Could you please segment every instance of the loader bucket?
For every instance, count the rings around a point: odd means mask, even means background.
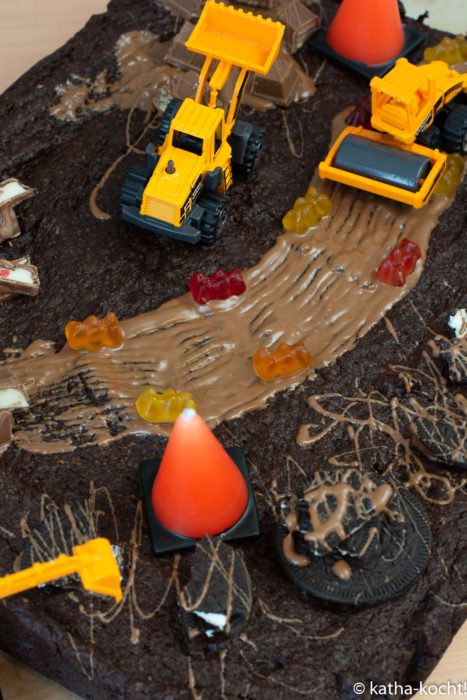
[[[205,5],[198,21],[185,45],[189,50],[220,61],[261,74],[267,74],[278,55],[284,30],[283,25],[268,18],[264,18],[234,7],[208,0]]]
[[[103,538],[96,538],[73,548],[73,555],[79,559],[79,574],[84,588],[93,592],[114,597],[117,602],[122,599],[122,594],[120,581],[121,579],[120,572],[109,541]]]
[[[429,199],[446,166],[446,155],[436,149],[432,149],[416,144],[407,145],[396,142],[389,137],[377,132],[365,129],[360,126],[345,129],[330,150],[324,161],[319,164],[319,174],[322,179],[328,179],[408,204],[416,208],[422,207]]]

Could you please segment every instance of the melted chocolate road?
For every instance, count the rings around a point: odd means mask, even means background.
[[[331,363],[355,345],[417,282],[423,269],[421,260],[403,288],[381,285],[374,280],[374,271],[380,262],[403,237],[419,244],[425,259],[431,232],[451,200],[436,196],[421,211],[344,187],[336,186],[331,192],[332,213],[304,235],[287,232],[278,236],[275,244],[256,266],[244,272],[247,289],[243,296],[198,307],[189,294],[173,300],[153,311],[122,322],[126,342],[121,348],[90,353],[74,352],[66,346],[57,354],[50,342],[37,340],[17,359],[11,361],[11,369],[28,388],[31,409],[18,417],[14,439],[19,446],[30,451],[48,453],[72,450],[77,446],[103,444],[129,433],[146,432],[168,435],[168,426],[146,424],[136,414],[134,403],[143,386],[150,385],[161,391],[169,387],[192,392],[201,414],[212,427],[219,422],[265,406],[268,399],[277,392],[300,384],[305,378],[312,377],[315,369]],[[268,384],[256,378],[251,366],[251,356],[261,346],[273,346],[280,341],[292,343],[302,339],[313,359],[313,368]]]

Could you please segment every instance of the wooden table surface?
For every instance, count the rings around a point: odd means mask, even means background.
[[[108,0],[0,0],[2,19],[0,26],[0,93],[37,61],[55,50],[84,25],[91,14],[104,11]],[[48,681],[0,652],[0,687],[6,700],[77,700],[77,696]],[[430,698],[456,698],[460,700],[467,700],[467,623],[464,624],[427,683],[440,686],[437,692],[430,688]],[[467,28],[467,0],[403,0],[409,15],[416,16],[428,8],[430,12],[430,24],[455,33],[465,32]],[[447,693],[448,688],[444,686],[449,680],[452,684],[465,683],[464,691]],[[423,694],[416,699],[423,700]]]

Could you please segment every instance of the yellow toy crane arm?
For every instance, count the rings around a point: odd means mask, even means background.
[[[205,5],[198,21],[185,45],[189,50],[207,56],[201,72],[195,102],[202,103],[207,83],[210,89],[209,107],[215,108],[219,91],[225,86],[233,67],[241,68],[235,86],[226,121],[226,137],[230,132],[236,117],[244,87],[250,72],[267,74],[278,55],[282,38],[285,28],[283,24],[224,4],[208,0]],[[219,62],[208,83],[208,78],[214,59]]]
[[[35,563],[27,569],[0,578],[0,599],[7,597],[45,583],[73,574],[79,574],[84,588],[93,592],[114,597],[117,602],[123,598],[120,583],[120,572],[109,541],[103,538],[96,538],[73,548],[73,557],[62,554],[54,560],[47,562]]]

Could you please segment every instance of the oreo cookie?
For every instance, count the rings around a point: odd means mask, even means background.
[[[26,569],[37,563],[41,563],[53,560],[63,554],[70,556],[73,554],[73,548],[78,545],[100,536],[95,509],[95,504],[90,498],[89,499],[75,500],[60,507],[54,507],[42,518],[37,527],[31,530],[17,561],[17,569]],[[82,591],[81,579],[76,573],[71,575],[43,584],[49,586],[57,588],[75,588]],[[123,549],[113,544],[113,550],[121,571],[123,566]],[[100,521],[104,518],[104,511],[99,510]]]
[[[369,521],[383,510],[391,510],[392,487],[376,474],[370,474],[354,468],[330,470],[317,470],[310,481],[305,484],[302,497],[291,496],[288,503],[284,505],[289,529],[303,534],[305,553],[309,548],[314,555],[323,556],[338,547],[343,554],[348,552],[345,543]],[[392,517],[398,517],[396,511]]]
[[[465,338],[457,338],[453,340],[449,340],[443,337],[437,336],[433,342],[436,347],[436,353],[445,364],[447,369],[448,375],[452,383],[464,384],[467,380],[467,342]]]
[[[428,408],[411,423],[412,441],[415,447],[433,461],[462,468],[467,468],[467,421],[464,416],[446,407],[434,406]]]
[[[197,639],[210,640],[214,638],[218,641],[239,634],[247,624],[252,609],[252,590],[250,577],[241,552],[222,541],[220,537],[213,538],[206,536],[198,541],[191,561],[191,576],[185,587],[177,593],[182,629],[189,649]]]
[[[56,558],[61,554],[72,555],[73,547],[97,536],[95,517],[89,500],[79,501],[77,500],[60,508],[53,508],[48,512],[35,529],[31,530],[21,556],[21,568],[27,568],[38,562],[45,562]]]
[[[308,544],[303,533],[299,531],[290,532],[290,520],[278,524],[277,539],[279,558],[289,578],[303,591],[324,600],[336,603],[359,606],[378,603],[397,596],[410,585],[426,566],[431,552],[431,533],[427,517],[418,499],[406,489],[399,489],[392,495],[391,509],[385,509],[356,530],[326,554],[319,556]],[[297,553],[291,556],[290,551]]]

